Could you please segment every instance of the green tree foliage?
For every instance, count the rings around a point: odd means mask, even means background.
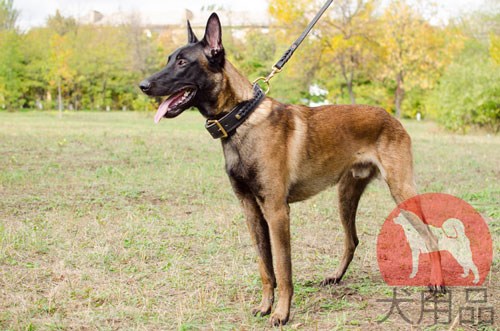
[[[500,35],[497,35],[492,32],[490,34],[490,53],[491,57],[496,64],[500,65]]]
[[[63,17],[57,9],[54,16],[50,16],[47,21],[47,25],[48,29],[61,36],[65,35],[72,32],[75,32],[77,28],[77,24],[75,19],[71,17]]]
[[[393,0],[385,10],[381,18],[381,23],[384,29],[379,42],[382,49],[384,58],[380,72],[382,79],[395,83],[395,116],[400,118],[402,105],[407,90],[415,88],[421,90],[431,88],[446,66],[461,47],[460,39],[456,38],[448,31],[432,25],[426,20],[418,8],[410,7],[406,0]]]
[[[24,94],[26,87],[24,83],[25,69],[25,59],[22,50],[22,40],[19,35],[14,31],[4,30],[0,32],[0,107],[17,108],[23,105],[25,101]]]
[[[152,109],[155,105],[155,100],[143,96],[137,87],[137,82],[159,68],[162,61],[159,55],[159,46],[154,35],[148,38],[136,17],[132,17],[122,26],[106,26],[78,25],[74,18],[62,16],[58,11],[49,18],[45,27],[34,28],[23,34],[13,30],[0,30],[0,104],[12,109],[23,107],[50,109],[58,108],[59,94],[63,109]]]
[[[468,39],[463,50],[440,79],[438,85],[425,101],[426,112],[449,129],[456,131],[466,132],[472,127],[481,127],[498,133],[500,129],[500,19],[500,1],[496,0],[486,1],[483,10],[472,13],[468,16],[464,17],[460,27]]]
[[[432,92],[427,106],[429,113],[446,127],[453,130],[465,132],[472,126],[481,126],[496,132],[500,132],[500,66],[494,62],[485,46],[474,41],[469,41],[465,50],[441,78],[439,86]]]
[[[308,37],[304,40],[299,48],[295,51],[294,55],[287,64],[285,69],[273,80],[271,91],[271,95],[282,102],[301,103],[311,98],[309,91],[309,86],[318,80],[318,71],[325,47],[319,47],[319,31],[316,27]],[[271,0],[269,10],[271,15],[274,19],[269,31],[268,36],[272,39],[274,55],[265,69],[266,75],[271,70],[271,66],[278,61],[283,54],[297,38],[307,25],[318,9],[310,0],[289,1],[281,0]]]
[[[15,108],[23,105],[23,91],[25,88],[23,82],[25,59],[22,50],[22,39],[16,28],[16,23],[19,13],[13,6],[13,0],[0,0],[0,108]]]
[[[437,25],[414,1],[402,0],[381,1],[373,0],[336,0],[295,53],[283,71],[272,80],[271,96],[282,102],[301,103],[324,101],[335,103],[366,103],[383,107],[402,116],[413,117],[419,111],[436,119],[450,129],[465,130],[471,126],[482,126],[491,130],[499,131],[500,0],[486,0],[485,10],[462,17],[455,23]],[[144,96],[137,87],[138,82],[164,66],[169,53],[186,42],[185,28],[168,26],[160,31],[149,31],[137,15],[131,15],[120,26],[83,25],[73,18],[64,16],[58,11],[47,19],[45,26],[22,32],[15,27],[18,13],[12,0],[0,0],[0,108],[14,108],[56,109],[60,101],[61,108],[78,110],[131,109],[155,109],[159,100]],[[228,59],[252,81],[258,77],[267,76],[272,66],[303,30],[324,1],[312,0],[269,0],[269,9],[272,19],[271,27],[237,30],[225,26],[223,36]],[[313,96],[308,92],[313,84],[329,91],[326,96]],[[204,31],[200,28],[196,32],[200,38]],[[466,39],[468,44],[461,52]]]
[[[367,77],[370,62],[373,62],[379,51],[376,42],[376,20],[373,12],[375,8],[374,1],[370,0],[337,0],[332,7],[330,14],[323,19],[321,26],[321,40],[320,44],[326,47],[323,58],[323,63],[325,64],[327,77],[332,75],[330,67],[339,72],[348,91],[351,104],[356,104],[354,89],[355,82],[361,84]]]
[[[0,31],[7,30],[15,30],[16,26],[17,19],[19,15],[19,11],[13,7],[13,0],[0,0]]]
[[[50,41],[52,34],[48,29],[33,29],[23,36],[22,51],[26,60],[24,67],[24,79],[23,83],[26,90],[25,94],[27,101],[24,106],[34,108],[42,104],[42,101],[49,99],[50,92],[52,88],[49,83],[49,77],[52,69],[50,58],[52,51],[50,45]]]

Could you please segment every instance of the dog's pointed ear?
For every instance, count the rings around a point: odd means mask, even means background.
[[[198,38],[196,36],[193,31],[190,23],[188,19],[187,21],[187,25],[188,39],[188,43],[194,43],[198,42]]]
[[[209,58],[216,60],[223,58],[224,52],[222,41],[222,30],[220,21],[218,16],[216,13],[212,13],[207,22],[205,33],[203,40],[205,47],[206,53]]]

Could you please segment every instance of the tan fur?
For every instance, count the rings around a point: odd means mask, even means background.
[[[228,111],[235,107],[240,100],[247,100],[253,98],[253,90],[251,85],[245,77],[239,73],[233,65],[228,61],[226,61],[222,74],[222,88],[218,98],[217,109],[221,111]]]
[[[274,289],[277,285],[280,291],[277,305],[271,319],[273,325],[285,324],[288,320],[293,289],[291,274],[291,260],[289,203],[304,200],[333,185],[338,184],[340,217],[345,231],[345,244],[343,256],[336,270],[322,282],[323,285],[339,283],[353,257],[358,241],[355,224],[356,209],[360,198],[365,188],[374,177],[380,176],[387,182],[394,200],[398,203],[416,195],[417,191],[413,176],[413,164],[410,138],[400,123],[383,109],[371,106],[355,105],[336,105],[311,108],[306,106],[282,104],[267,97],[230,138],[222,139],[227,171],[234,190],[240,201],[246,216],[248,228],[257,250],[260,272],[263,284],[262,303],[252,311],[256,314],[266,315],[271,312],[274,299]],[[219,95],[220,106],[219,113],[227,111],[236,104],[252,97],[252,85],[226,60],[222,78],[222,89]],[[434,245],[432,236],[420,221],[411,221],[430,247]],[[439,261],[433,261],[433,266],[440,269],[430,276],[435,287],[443,285]]]
[[[253,126],[259,125],[260,124],[267,119],[268,116],[272,109],[272,100],[269,98],[267,98],[263,100],[259,106],[252,114],[247,120],[246,123],[250,124]],[[241,99],[244,100],[246,99]]]
[[[287,162],[288,166],[289,178],[290,183],[295,183],[300,177],[300,165],[302,162],[302,157],[304,157],[302,151],[307,138],[307,129],[306,125],[303,120],[300,116],[293,116],[293,123],[294,129],[288,140],[288,156]]]

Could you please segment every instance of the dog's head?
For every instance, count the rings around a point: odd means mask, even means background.
[[[169,56],[167,64],[163,69],[144,80],[139,85],[140,89],[149,96],[169,96],[161,104],[155,116],[155,122],[158,123],[163,117],[172,118],[177,116],[190,107],[197,107],[206,118],[215,116],[217,100],[223,84],[223,70],[225,59],[224,49],[222,43],[222,33],[220,21],[217,14],[213,13],[208,20],[204,36],[201,41],[196,37],[188,21],[187,27],[188,33],[188,44],[178,49]]]

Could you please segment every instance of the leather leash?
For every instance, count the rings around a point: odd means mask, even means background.
[[[311,30],[323,14],[326,11],[333,1],[334,0],[327,0],[323,6],[313,19],[302,33],[292,45],[288,49],[283,55],[279,61],[272,67],[272,72],[266,77],[260,77],[254,80],[253,84],[255,84],[260,80],[264,81],[267,85],[267,89],[265,92],[266,95],[270,90],[270,79],[274,77],[277,73],[281,72],[283,67],[288,61],[292,56],[295,51],[306,37]]]

